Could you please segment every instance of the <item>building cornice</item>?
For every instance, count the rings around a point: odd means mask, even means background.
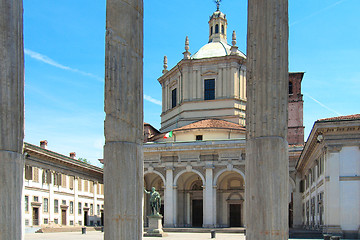
[[[32,157],[30,158],[36,157],[40,159],[45,159],[58,164],[71,167],[72,168],[84,170],[88,172],[92,173],[92,175],[102,175],[103,173],[103,169],[92,165],[60,154],[40,147],[28,143],[24,143],[24,152],[26,155]]]
[[[354,120],[316,121],[314,124],[304,148],[296,165],[296,169],[302,172],[312,159],[312,156],[317,148],[328,150],[333,149],[339,151],[341,150],[341,147],[348,145],[360,144],[360,122],[359,118]]]

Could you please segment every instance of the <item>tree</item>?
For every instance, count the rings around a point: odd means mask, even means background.
[[[78,160],[85,163],[90,164],[90,160],[89,162],[86,158],[78,158]]]

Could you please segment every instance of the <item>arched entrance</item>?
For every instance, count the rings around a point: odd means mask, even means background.
[[[177,183],[177,226],[190,227],[202,227],[203,223],[203,182],[202,177],[198,174],[194,172],[183,172],[177,180],[176,185]]]
[[[217,179],[215,179],[217,188],[216,195],[217,226],[222,227],[240,227],[244,226],[244,212],[245,184],[244,179],[240,173],[233,171],[224,171]]]
[[[145,174],[144,175],[144,188],[148,191],[150,191],[152,187],[155,187],[156,191],[160,192],[161,198],[161,203],[160,214],[164,216],[164,182],[162,178],[162,177],[155,173],[147,173]],[[143,216],[144,220],[144,226],[148,228],[148,220],[147,216],[150,215],[151,212],[149,200],[150,196],[148,194],[144,194],[144,208],[143,212],[144,212]]]

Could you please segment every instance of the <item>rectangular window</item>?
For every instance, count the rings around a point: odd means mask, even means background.
[[[43,170],[42,179],[42,183],[45,184],[50,184],[51,182],[51,174],[50,170]]]
[[[43,201],[44,199],[43,206],[43,210],[44,212],[48,212],[48,198],[44,198]]]
[[[74,205],[72,201],[70,201],[70,214],[73,214],[73,209]]]
[[[100,213],[100,205],[98,203],[97,208],[97,214],[99,217]]]
[[[70,225],[74,225],[74,221],[72,220],[70,220]]]
[[[86,180],[84,180],[84,192],[88,192],[89,191],[88,188],[88,181]]]
[[[81,191],[82,191],[82,181],[79,177],[78,182],[78,190]]]
[[[78,224],[81,226],[82,225],[82,221],[78,221]]]
[[[66,200],[62,200],[62,205],[66,205]]]
[[[48,224],[48,218],[44,218],[44,224]]]
[[[82,203],[79,202],[78,205],[78,214],[81,215],[82,213]],[[80,222],[79,225],[81,225]]]
[[[59,211],[59,202],[56,198],[54,201],[54,213],[58,213]]]
[[[204,80],[204,100],[211,100],[215,99],[215,79],[208,79]]]
[[[31,180],[33,179],[32,168],[31,166],[26,165],[25,168],[25,179],[27,180]]]
[[[176,88],[172,90],[172,108],[174,108],[177,104],[177,89]]]
[[[62,175],[61,173],[54,173],[54,185],[59,186],[61,185]]]
[[[35,167],[34,166],[33,173],[33,181],[35,182],[39,182],[39,169]]]
[[[203,135],[196,135],[196,141],[202,141],[203,139]]]
[[[66,180],[67,176],[63,174],[62,176],[61,187],[66,188]]]
[[[54,223],[57,224],[58,224],[58,218],[54,218]]]
[[[73,190],[74,188],[74,178],[75,177],[71,176],[69,178],[69,189]]]
[[[90,185],[90,193],[94,193],[94,182],[90,181],[89,183]]]
[[[320,174],[324,173],[324,157],[321,157],[320,160]]]
[[[29,196],[25,196],[25,212],[28,212],[29,210]]]
[[[29,226],[29,219],[25,219],[25,226]]]
[[[90,215],[93,216],[93,204],[90,204]]]
[[[34,202],[38,202],[38,196],[34,196],[33,199]]]

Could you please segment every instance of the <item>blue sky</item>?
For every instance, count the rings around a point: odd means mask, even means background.
[[[49,149],[66,155],[74,150],[78,157],[86,158],[98,166],[97,158],[102,158],[104,112],[103,108],[104,88],[105,13],[105,1],[64,0],[60,1],[38,0],[24,0],[25,84],[25,141],[37,145],[42,140],[49,140]],[[360,16],[358,12],[360,5],[360,0],[289,0],[289,22],[290,28],[289,51],[289,71],[305,71],[302,87],[304,98],[305,141],[314,122],[322,118],[360,113],[359,97],[360,85]],[[190,50],[193,54],[208,41],[208,18],[216,8],[212,0],[144,0],[144,120],[157,128],[160,128],[161,100],[161,88],[156,79],[161,76],[164,55],[168,56],[169,69],[182,59],[185,37],[189,36]],[[246,53],[246,42],[247,0],[223,0],[221,9],[228,17],[228,32],[237,31],[237,44],[242,52]]]

